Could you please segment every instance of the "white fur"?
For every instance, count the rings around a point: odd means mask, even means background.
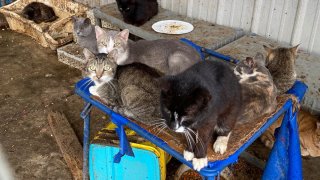
[[[218,136],[216,141],[215,142],[213,146],[214,151],[217,153],[224,154],[226,152],[227,148],[228,142],[231,132],[227,135],[229,136]]]
[[[92,95],[97,96],[98,96],[97,90],[99,86],[94,85],[94,86],[89,87],[89,91]]]
[[[208,165],[208,161],[207,157],[203,158],[198,158],[200,159],[196,158],[193,158],[192,162],[193,166],[193,170],[194,169],[198,171],[200,171],[202,168],[207,166]]]
[[[182,126],[179,127],[179,128],[174,131],[177,132],[181,133],[185,131],[185,128]]]
[[[123,52],[125,53],[119,54],[119,56],[117,58],[117,64],[120,65],[124,65],[127,63],[125,63],[128,58],[129,54],[129,52],[127,51]]]
[[[104,46],[102,47],[98,47],[98,51],[99,53],[103,53],[107,54],[108,52],[108,48]]]
[[[185,159],[188,161],[191,161],[194,157],[194,153],[192,152],[190,152],[186,150],[184,150],[183,154]]]
[[[113,39],[111,38],[109,38],[108,45],[106,49],[108,54],[109,53],[114,49],[114,44],[115,44]]]
[[[238,71],[234,70],[234,74],[240,77],[240,79],[239,83],[242,83],[246,81],[251,77],[264,76],[265,76],[263,73],[259,72],[258,73],[255,69],[252,74],[244,74],[246,73],[240,74]]]

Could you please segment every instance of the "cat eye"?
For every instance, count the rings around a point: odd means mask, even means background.
[[[118,9],[121,11],[123,11],[123,9],[121,8]]]
[[[125,11],[129,11],[130,9],[131,8],[126,8]]]
[[[121,45],[120,44],[119,42],[115,42],[115,45],[113,46],[117,47]]]
[[[96,70],[94,69],[96,69],[94,65],[90,65],[89,68],[89,70],[94,71]]]
[[[111,69],[111,67],[107,65],[105,65],[104,68],[105,71],[110,71]]]

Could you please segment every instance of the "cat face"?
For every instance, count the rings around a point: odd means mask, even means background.
[[[129,15],[134,13],[136,4],[135,0],[117,0],[117,2],[118,8],[121,13],[125,15]]]
[[[78,36],[83,36],[83,37],[87,36],[91,33],[92,29],[91,22],[89,18],[84,18],[80,17],[72,16],[73,24],[74,33]]]
[[[273,61],[276,61],[280,63],[290,63],[295,64],[295,61],[297,54],[298,47],[299,45],[289,48],[285,48],[281,47],[273,49],[268,47],[264,45],[264,48],[267,52],[266,65],[268,68],[269,64],[275,63],[277,63]]]
[[[114,77],[116,73],[117,66],[112,57],[113,53],[109,54],[110,55],[104,54],[99,54],[95,55],[85,48],[83,52],[85,56],[86,60],[86,66],[84,69],[84,75],[90,78],[94,81],[96,85],[103,84],[103,83],[111,81]]]
[[[167,126],[176,132],[185,132],[186,129],[194,127],[197,123],[196,118],[200,112],[206,108],[208,103],[211,98],[210,94],[206,89],[199,87],[192,83],[187,83],[187,84],[172,77],[164,78],[159,80],[161,89],[161,94],[160,98],[161,106],[161,111],[162,115],[166,122]]]
[[[115,45],[114,38],[106,32],[101,28],[99,26],[95,26],[96,37],[97,41],[98,52],[107,54],[109,53],[113,50]]]
[[[241,78],[246,76],[254,74],[259,66],[265,66],[265,61],[263,56],[261,53],[257,53],[255,57],[254,58],[250,57],[248,57],[244,60],[240,61],[237,65],[234,70],[234,72],[237,76]]]

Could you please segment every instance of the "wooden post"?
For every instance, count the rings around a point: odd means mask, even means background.
[[[59,147],[68,166],[69,167],[74,179],[77,180],[81,180],[82,178],[82,166],[83,160],[82,151],[82,147],[73,130],[68,121],[64,115],[58,112],[49,112],[48,117],[49,124]]]

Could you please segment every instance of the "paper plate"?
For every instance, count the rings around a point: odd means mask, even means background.
[[[167,34],[183,34],[191,32],[194,28],[193,25],[187,22],[176,20],[162,20],[164,21],[159,21],[155,23],[152,25],[152,29],[157,32]]]

